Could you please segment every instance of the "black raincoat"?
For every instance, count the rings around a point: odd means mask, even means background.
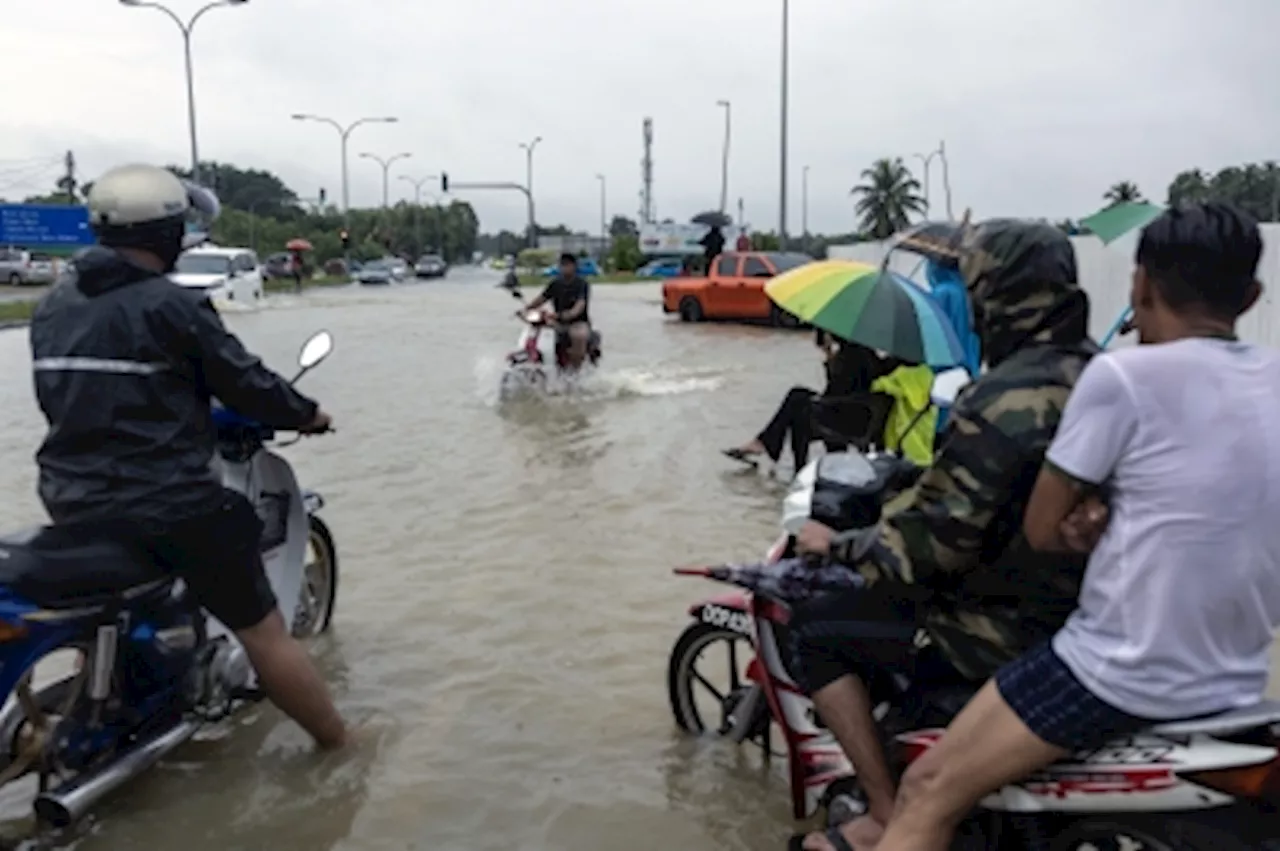
[[[37,454],[40,496],[54,523],[98,522],[124,519],[165,524],[217,510],[225,493],[211,466],[216,448],[211,403],[213,397],[244,415],[279,429],[297,429],[313,421],[318,405],[294,390],[285,379],[268,369],[226,329],[207,297],[133,264],[114,250],[97,247],[82,252],[35,309],[30,331],[36,397],[50,428]]]

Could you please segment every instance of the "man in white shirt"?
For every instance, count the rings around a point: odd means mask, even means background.
[[[1024,519],[1025,535],[1036,549],[1070,550],[1075,529],[1066,521],[1091,499],[1109,502],[1109,522],[1091,555],[1077,609],[1052,641],[1002,669],[954,720],[941,740],[906,772],[890,825],[877,851],[945,851],[955,827],[983,796],[1069,754],[1100,746],[1113,737],[1134,733],[1153,722],[1210,714],[1257,703],[1266,689],[1269,650],[1280,615],[1280,355],[1236,340],[1234,323],[1261,295],[1255,272],[1263,249],[1256,221],[1229,205],[1206,204],[1170,210],[1145,229],[1139,243],[1131,297],[1142,346],[1094,357],[1074,388]]]

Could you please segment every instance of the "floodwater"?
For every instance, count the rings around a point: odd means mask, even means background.
[[[253,709],[217,738],[194,742],[101,808],[89,825],[59,842],[86,851],[140,847],[194,851],[374,851],[503,849],[753,851],[780,848],[793,828],[779,761],[771,772],[729,745],[688,740],[675,732],[665,694],[667,655],[693,601],[716,588],[670,575],[670,566],[708,559],[754,559],[774,537],[782,484],[737,470],[717,452],[756,431],[789,385],[820,381],[818,358],[807,335],[729,326],[689,326],[663,319],[656,287],[597,286],[591,312],[605,339],[606,361],[585,396],[500,410],[495,399],[502,358],[519,331],[510,300],[487,274],[461,269],[442,282],[276,296],[260,311],[228,315],[228,324],[270,363],[287,372],[303,339],[322,327],[335,334],[336,352],[303,383],[334,415],[337,433],[284,449],[305,486],[321,491],[340,552],[341,586],[335,627],[314,648],[344,713],[365,727],[361,746],[344,755],[314,756],[301,732],[268,707]],[[40,521],[31,457],[42,430],[31,394],[25,333],[0,333],[0,525],[8,529]],[[20,817],[26,809],[11,802],[7,816]]]

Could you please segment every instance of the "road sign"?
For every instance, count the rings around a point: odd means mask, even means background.
[[[89,224],[88,209],[82,206],[0,204],[0,245],[24,246],[91,245],[96,241]]]

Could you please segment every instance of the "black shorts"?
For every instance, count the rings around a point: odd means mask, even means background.
[[[276,608],[277,602],[266,575],[259,546],[264,527],[250,501],[237,491],[225,490],[220,508],[210,513],[160,526],[147,524],[138,542],[162,568],[182,578],[203,607],[231,630],[238,631],[258,625]]]
[[[1073,753],[1095,749],[1114,738],[1135,734],[1157,723],[1131,715],[1094,696],[1077,678],[1047,642],[1000,669],[995,676],[996,685],[1003,699],[1034,734],[1046,743]]]

